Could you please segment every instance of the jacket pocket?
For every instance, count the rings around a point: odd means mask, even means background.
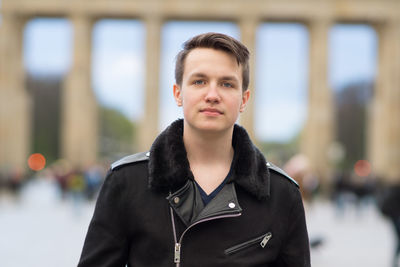
[[[243,250],[249,247],[253,246],[258,245],[262,248],[264,248],[268,242],[272,237],[272,233],[270,232],[263,234],[263,235],[245,242],[241,243],[229,248],[224,251],[225,255],[231,255]]]

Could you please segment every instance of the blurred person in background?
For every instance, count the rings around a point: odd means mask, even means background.
[[[311,202],[319,187],[319,181],[316,175],[312,173],[311,166],[309,160],[305,155],[301,154],[297,154],[292,157],[284,164],[283,169],[289,176],[293,178],[299,183],[302,196],[305,201]]]
[[[60,194],[62,199],[66,199],[65,198],[68,192],[68,179],[72,172],[72,167],[66,160],[62,159],[54,163],[52,167],[53,171],[54,177],[58,185],[59,191],[60,189]]]
[[[184,119],[177,120],[159,135],[151,147],[150,151],[129,156],[113,164],[102,187],[88,231],[78,267],[155,266],[249,266],[310,267],[309,243],[302,200],[297,183],[278,168],[268,162],[251,141],[245,129],[235,124],[240,113],[244,111],[250,96],[249,85],[249,52],[243,44],[229,36],[216,33],[208,33],[194,37],[186,42],[177,57],[173,93],[177,105],[183,108]]]
[[[18,201],[20,196],[20,192],[22,188],[28,179],[24,172],[22,168],[9,168],[11,169],[4,168],[0,173],[0,195],[1,197],[4,192],[7,196],[11,196],[13,200]]]
[[[26,179],[23,171],[21,168],[15,168],[10,172],[8,181],[9,185],[9,187],[14,194],[14,195],[18,195],[20,190],[24,183]]]
[[[67,189],[70,196],[71,196],[75,214],[76,216],[80,216],[81,214],[82,203],[83,201],[86,184],[85,178],[81,169],[75,169],[70,172],[70,173],[67,178]]]
[[[93,164],[88,166],[87,166],[83,174],[84,175],[85,185],[85,195],[88,200],[93,200],[97,194],[99,187],[100,187],[103,180],[102,179],[104,175],[103,167],[101,165],[97,164]]]
[[[346,209],[350,207],[356,209],[358,215],[362,215],[363,210],[367,207],[374,202],[375,191],[377,187],[377,181],[376,177],[370,174],[366,176],[359,176],[356,172],[342,171],[337,171],[334,176],[333,182],[332,199],[334,201],[337,213],[338,216],[342,217],[345,213]]]
[[[393,184],[389,184],[383,185],[378,196],[378,203],[381,211],[383,215],[387,217],[391,222],[396,235],[395,234],[396,240],[396,245],[394,254],[393,259],[393,267],[399,267],[400,245],[400,183],[395,183]]]

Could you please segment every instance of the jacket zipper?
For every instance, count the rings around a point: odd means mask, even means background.
[[[250,240],[243,243],[239,244],[227,249],[224,251],[226,255],[230,255],[235,253],[239,251],[249,247],[255,244],[259,243],[259,245],[263,248],[265,247],[268,242],[271,238],[273,233],[269,232],[268,233],[256,238]]]
[[[174,250],[174,262],[176,265],[176,267],[180,267],[180,262],[181,250],[182,240],[186,232],[194,226],[203,222],[219,219],[225,218],[229,218],[241,216],[241,213],[229,214],[216,216],[203,219],[198,221],[194,223],[184,230],[184,231],[180,237],[178,242],[176,233],[175,222],[174,217],[173,210],[170,206],[171,217],[173,229],[174,239],[175,243]]]

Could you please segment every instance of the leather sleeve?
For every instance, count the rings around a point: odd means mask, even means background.
[[[310,250],[308,234],[306,224],[305,213],[303,204],[300,192],[297,187],[292,191],[293,197],[293,205],[291,210],[289,214],[289,218],[288,229],[286,238],[283,243],[283,247],[279,256],[278,265],[280,267],[311,267],[310,258]]]
[[[123,220],[123,216],[126,198],[125,197],[124,188],[121,177],[110,171],[107,176],[98,197],[93,217],[89,226],[78,267],[111,267],[126,266],[128,251],[128,243],[126,231],[127,227],[126,220]]]

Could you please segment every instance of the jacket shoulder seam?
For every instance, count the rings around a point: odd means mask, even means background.
[[[280,168],[270,162],[266,162],[267,168],[272,171],[279,174],[287,179],[292,183],[298,188],[299,188],[299,185],[297,181],[291,177],[284,171]]]
[[[111,170],[114,170],[121,167],[132,163],[144,161],[148,160],[150,155],[150,152],[141,152],[139,153],[133,154],[122,158],[118,160],[111,164]]]

